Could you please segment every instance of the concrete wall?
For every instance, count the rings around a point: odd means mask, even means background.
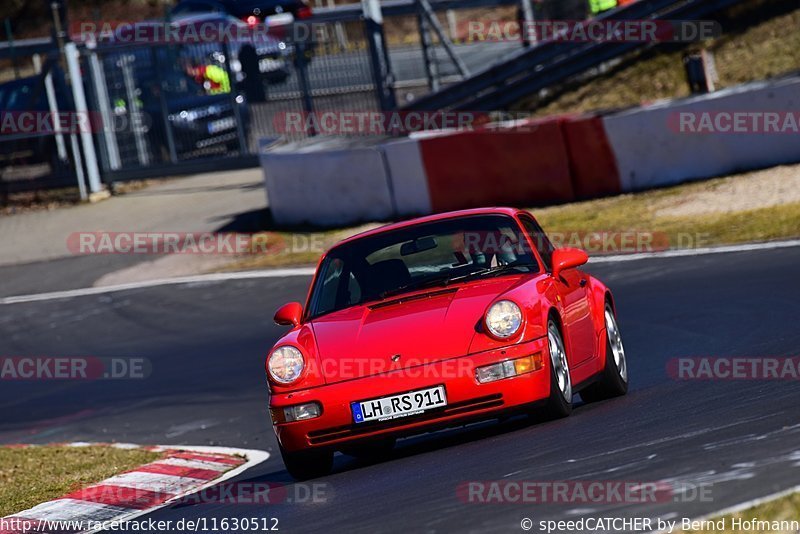
[[[733,173],[800,161],[800,143],[796,134],[732,133],[690,133],[680,128],[680,113],[694,113],[789,111],[796,113],[800,110],[800,79],[794,78],[780,81],[751,84],[717,92],[710,95],[654,105],[604,117],[604,125],[618,165],[622,191],[640,190],[687,181],[704,179]]]

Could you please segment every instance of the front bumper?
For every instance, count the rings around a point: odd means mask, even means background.
[[[470,420],[488,419],[498,413],[524,407],[548,397],[550,388],[550,366],[547,338],[541,338],[522,344],[411,368],[360,378],[299,391],[270,396],[270,410],[280,410],[285,407],[316,401],[322,406],[322,415],[313,419],[284,423],[273,423],[278,440],[285,450],[292,451],[311,449],[336,449],[353,443],[379,437],[417,434],[443,427],[454,426]],[[444,384],[448,405],[412,416],[381,422],[354,423],[350,402],[367,400],[430,387]],[[513,377],[482,384],[477,382],[474,372],[475,368],[506,360],[530,355],[542,352],[543,367],[536,371]]]

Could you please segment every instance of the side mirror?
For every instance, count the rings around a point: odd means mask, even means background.
[[[586,252],[582,250],[574,248],[562,248],[554,251],[552,257],[552,273],[554,277],[558,278],[561,272],[567,269],[578,267],[588,262],[588,256]]]
[[[279,325],[292,326],[296,326],[300,324],[303,311],[302,305],[297,302],[291,302],[278,309],[274,316],[275,323]]]

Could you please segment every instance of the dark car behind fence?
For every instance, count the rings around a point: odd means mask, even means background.
[[[86,113],[92,117],[90,137],[77,132],[37,132],[20,137],[0,136],[0,175],[4,191],[61,186],[90,181],[93,164],[104,182],[171,175],[208,170],[256,166],[259,143],[265,139],[297,140],[318,133],[308,118],[312,115],[385,112],[468,74],[453,58],[451,38],[461,48],[459,54],[476,71],[521,46],[513,42],[457,43],[466,21],[493,14],[491,10],[501,6],[506,22],[518,20],[521,0],[468,0],[457,2],[434,1],[438,23],[423,16],[425,7],[420,1],[403,0],[384,7],[385,41],[376,46],[375,21],[365,16],[359,5],[323,9],[281,25],[253,24],[224,13],[178,13],[173,20],[109,25],[102,22],[71,26],[70,34],[79,52],[74,71],[78,80],[70,78],[64,55],[55,40],[43,39],[0,45],[0,58],[24,65],[34,57],[47,67],[27,82],[37,95],[22,107],[43,112],[81,113],[73,100],[78,82],[85,97]],[[238,30],[233,32],[197,33],[197,26],[210,23]],[[12,148],[16,145],[35,148],[34,155],[22,160]],[[365,135],[372,131],[338,132],[343,135]],[[15,82],[0,83],[0,94]],[[94,148],[85,145],[90,138]]]

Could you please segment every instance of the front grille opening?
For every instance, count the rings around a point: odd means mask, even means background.
[[[452,404],[445,407],[420,414],[394,420],[356,425],[355,424],[327,429],[308,432],[308,438],[311,445],[319,445],[341,439],[370,433],[374,431],[414,422],[430,420],[457,415],[467,414],[478,411],[503,406],[503,395],[498,393]]]

